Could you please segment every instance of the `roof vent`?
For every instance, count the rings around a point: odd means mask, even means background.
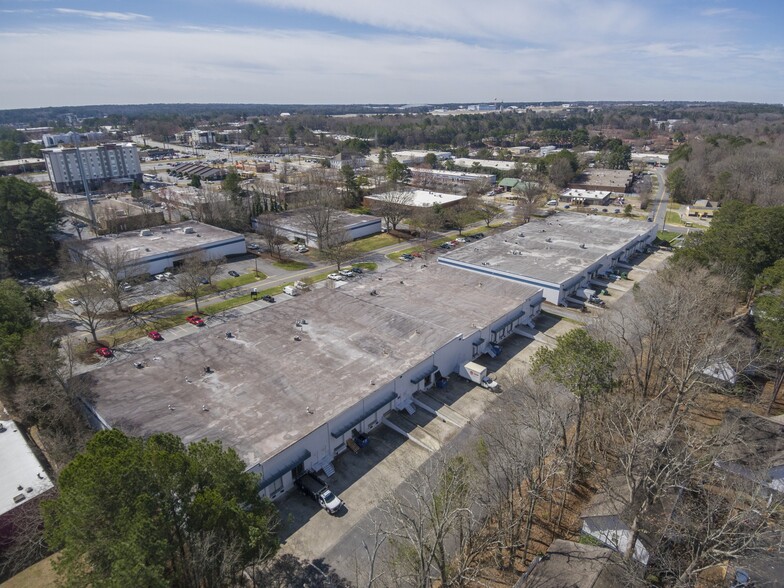
[[[548,243],[551,243],[552,242],[552,238],[550,237],[548,237],[544,240]]]
[[[152,236],[153,232],[149,229],[142,229],[139,234],[139,236],[144,237]]]
[[[583,249],[587,249],[586,244],[584,244],[584,243],[580,245],[580,248]]]
[[[195,229],[193,227],[189,226],[185,227],[184,226],[183,233],[186,234],[191,234],[195,233]]]
[[[26,499],[26,496],[23,494],[19,494],[15,496],[14,495],[13,501],[14,499],[14,503],[18,504]]]

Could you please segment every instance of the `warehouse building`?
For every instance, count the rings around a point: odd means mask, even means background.
[[[74,242],[71,246],[72,255],[86,258],[100,267],[101,252],[118,253],[127,256],[127,267],[124,277],[159,273],[182,264],[187,257],[197,254],[206,260],[247,253],[244,235],[195,221],[188,221],[180,223],[98,237],[84,241]]]
[[[386,202],[398,203],[413,208],[426,208],[437,204],[443,207],[450,207],[465,199],[465,195],[461,195],[438,192],[427,190],[412,189],[405,191],[406,197],[401,197],[399,192],[389,192],[365,196],[362,203],[367,207],[372,209],[379,204]]]
[[[331,472],[334,457],[344,451],[354,432],[367,432],[382,423],[391,410],[415,410],[414,393],[434,387],[464,364],[486,352],[494,353],[518,325],[532,325],[542,303],[541,289],[522,284],[486,278],[444,267],[406,265],[378,274],[364,275],[337,289],[322,288],[222,324],[219,328],[203,327],[193,334],[149,349],[81,376],[94,394],[89,410],[102,427],[115,427],[140,436],[162,431],[179,435],[187,443],[202,439],[217,440],[235,449],[251,470],[262,474],[261,493],[274,499],[291,487],[295,477],[308,470]],[[444,293],[449,293],[449,304],[443,304]]]
[[[252,226],[255,231],[261,231],[265,222],[272,222],[280,235],[287,239],[303,243],[310,247],[318,248],[319,245],[312,218],[318,219],[318,223],[326,225],[326,213],[317,213],[314,218],[312,211],[308,208],[304,208],[273,215],[263,215],[252,220]],[[351,213],[346,211],[334,210],[329,221],[332,237],[338,236],[345,241],[351,241],[382,232],[381,219],[375,216]]]
[[[102,145],[81,148],[77,147],[73,148],[62,147],[42,150],[42,152],[52,189],[57,192],[68,193],[82,193],[86,182],[90,190],[97,190],[109,182],[128,185],[135,181],[141,185],[143,178],[137,147],[132,143],[107,143]]]
[[[580,303],[586,295],[584,290],[593,288],[593,283],[635,253],[643,250],[656,239],[656,224],[618,218],[572,213],[559,213],[546,219],[538,220],[468,245],[440,257],[437,263],[485,275],[522,283],[543,289],[545,299],[552,304],[565,305],[569,302]]]
[[[585,170],[575,181],[570,183],[568,187],[577,189],[623,193],[629,192],[633,181],[633,173],[629,170],[614,170],[606,169],[593,168]]]
[[[16,534],[30,532],[24,521],[34,515],[39,508],[39,500],[53,491],[54,485],[31,447],[15,422],[7,420],[0,420],[0,494],[0,551],[11,542]],[[22,525],[17,528],[14,521],[23,521]]]

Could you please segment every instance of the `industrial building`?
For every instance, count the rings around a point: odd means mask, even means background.
[[[426,156],[430,153],[434,154],[438,161],[444,161],[452,158],[452,153],[448,151],[407,150],[397,151],[392,153],[392,156],[401,163],[408,165],[423,163]]]
[[[100,145],[80,148],[62,147],[42,150],[52,189],[57,192],[66,193],[84,193],[85,183],[90,190],[97,190],[109,182],[129,185],[135,181],[141,185],[143,178],[137,147],[132,143],[108,143]]]
[[[619,193],[625,193],[630,190],[633,179],[633,173],[629,170],[614,170],[606,169],[592,168],[586,170],[574,181],[569,184],[568,187],[577,189],[601,191],[607,191]]]
[[[94,395],[89,404],[92,418],[103,427],[115,427],[139,436],[163,431],[178,435],[187,443],[202,439],[217,440],[235,449],[251,471],[262,474],[261,493],[274,499],[293,486],[293,479],[308,470],[331,472],[334,457],[344,451],[354,432],[367,432],[382,423],[388,411],[417,409],[415,393],[441,385],[445,377],[484,353],[498,353],[498,346],[520,325],[532,325],[543,301],[541,289],[512,281],[490,279],[445,267],[408,264],[379,274],[365,274],[337,289],[321,288],[220,324],[220,328],[204,327],[165,345],[150,347],[101,369],[80,375]]]
[[[573,213],[558,213],[545,219],[538,220],[470,244],[438,258],[438,263],[488,276],[522,283],[543,289],[545,299],[552,304],[565,305],[569,302],[581,304],[585,295],[584,290],[594,287],[597,280],[635,253],[641,251],[656,239],[656,224],[619,218]]]
[[[428,190],[407,190],[404,204],[413,208],[423,208],[430,207],[437,204],[443,207],[447,207],[455,205],[462,200],[466,198],[464,195],[451,194],[436,192]],[[382,202],[388,201],[393,202],[399,202],[400,199],[397,193],[384,193],[380,194],[370,195],[364,197],[363,202],[365,206],[372,208]],[[388,198],[386,194],[391,194]]]
[[[226,169],[212,167],[198,162],[184,162],[173,165],[168,172],[173,175],[190,177],[197,176],[202,180],[209,181],[221,180],[225,178],[227,174]]]
[[[319,248],[319,244],[314,226],[310,219],[311,214],[307,208],[297,209],[298,210],[279,213],[273,216],[263,215],[252,220],[252,226],[256,231],[260,231],[265,221],[273,222],[278,234],[290,240],[304,243],[309,247]],[[332,236],[338,235],[345,237],[344,241],[352,241],[367,236],[382,232],[381,219],[375,216],[352,213],[340,210],[332,211],[330,222],[330,232]],[[322,222],[326,213],[320,213],[316,215]]]
[[[581,206],[606,206],[613,200],[613,196],[612,192],[606,191],[575,189],[565,189],[559,195],[559,201]]]
[[[92,200],[92,210],[99,233],[117,233],[159,226],[165,223],[163,211],[159,208],[154,208],[138,204],[129,198],[123,199],[108,198]],[[61,204],[69,216],[76,218],[86,223],[92,222],[89,204],[86,199],[74,199]]]
[[[366,164],[366,158],[362,155],[346,153],[341,153],[329,159],[331,169],[341,170],[343,167],[347,166],[353,169],[365,168]]]
[[[25,512],[37,509],[40,498],[55,487],[25,438],[15,422],[3,419],[0,423],[0,493],[0,549],[12,541],[15,533],[14,521]],[[18,532],[28,532],[27,528],[23,526]]]
[[[429,186],[430,185],[440,185],[465,186],[473,182],[486,182],[490,184],[495,184],[497,175],[489,174],[464,172],[444,170],[424,168],[410,168],[411,178],[412,183]]]
[[[101,252],[120,252],[127,256],[127,270],[123,273],[126,277],[147,274],[156,274],[181,264],[188,256],[198,255],[207,260],[247,253],[244,235],[195,221],[188,221],[180,223],[104,236],[72,243],[71,248],[72,255],[80,256],[89,260],[100,267]]]

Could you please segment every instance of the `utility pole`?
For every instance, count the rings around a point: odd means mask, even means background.
[[[77,162],[82,180],[91,221],[91,228],[95,233],[97,229],[97,224],[90,191],[83,164],[79,147],[77,145],[76,150]]]

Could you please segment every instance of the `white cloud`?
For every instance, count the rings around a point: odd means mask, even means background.
[[[780,46],[760,51],[724,42],[678,43],[666,40],[597,38],[587,44],[567,38],[548,46],[510,46],[404,34],[350,36],[303,30],[239,29],[161,29],[138,25],[96,30],[78,29],[0,34],[0,54],[25,56],[19,60],[0,60],[0,77],[5,81],[0,108],[79,104],[172,102],[329,103],[369,103],[476,102],[498,98],[505,101],[582,100],[659,100],[663,99],[779,101],[784,89],[784,69]]]
[[[642,3],[635,4],[633,9],[623,0],[517,0],[425,0],[397,0],[393,3],[376,0],[245,0],[250,3],[282,9],[295,10],[327,16],[354,23],[376,27],[392,31],[422,33],[451,37],[494,39],[500,43],[515,41],[538,43],[567,38],[574,39],[597,39],[608,35],[627,36],[643,29],[646,23],[647,11]]]
[[[80,16],[96,20],[121,21],[121,22],[142,20],[144,21],[151,20],[151,17],[141,14],[129,12],[94,11],[64,8],[56,8],[55,12],[62,14]]]

